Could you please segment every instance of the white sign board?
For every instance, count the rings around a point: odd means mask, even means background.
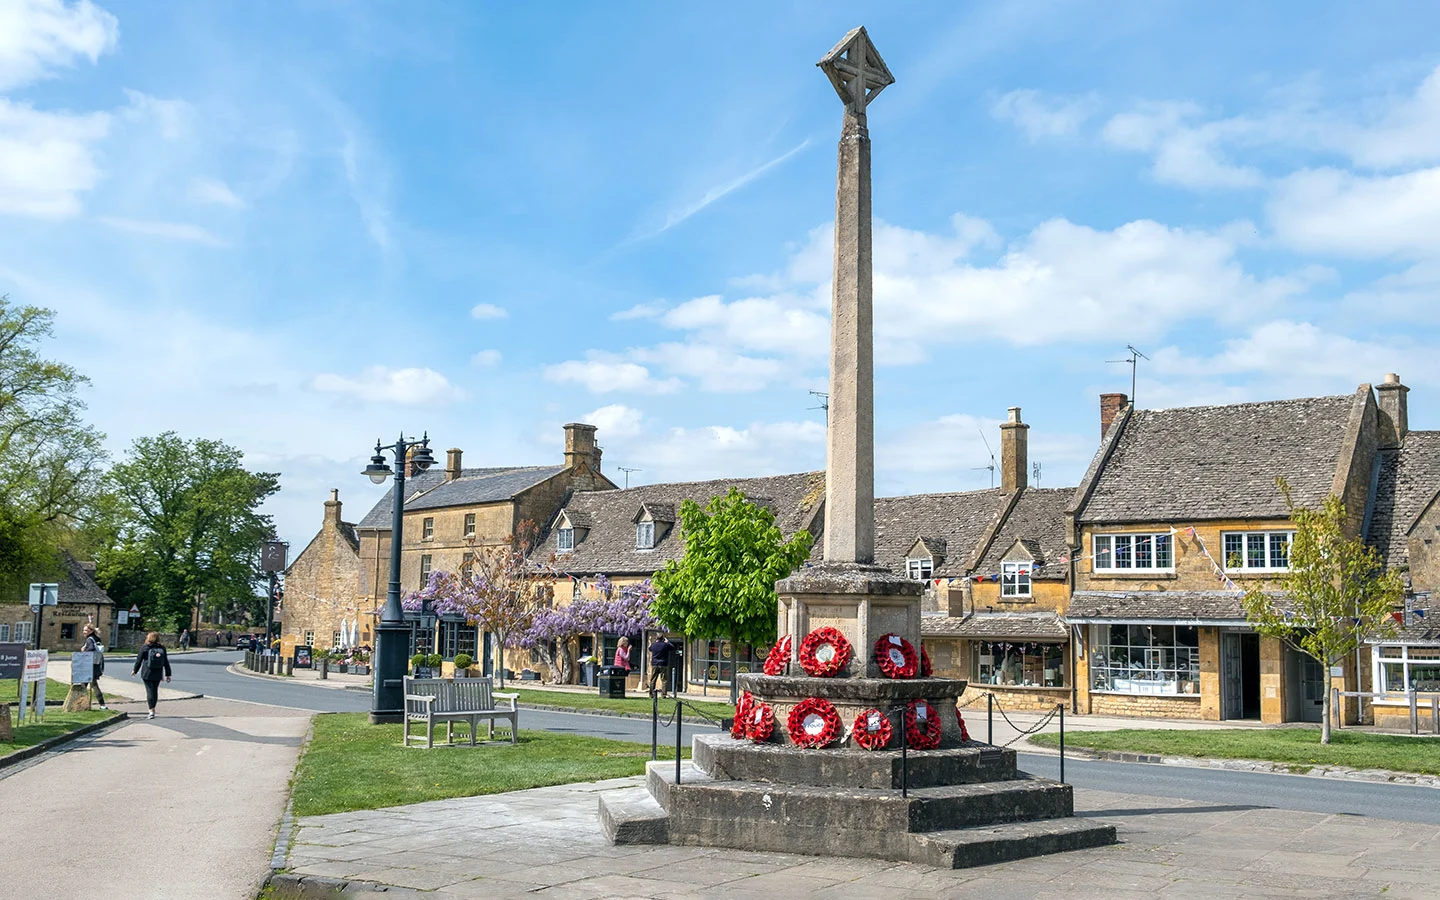
[[[130,614],[128,610],[122,610],[117,611],[117,624],[122,625],[129,624]]]
[[[71,655],[71,670],[70,681],[71,685],[90,684],[94,677],[94,652],[77,651]]]
[[[31,583],[29,587],[29,604],[32,608],[42,606],[53,606],[58,604],[58,584],[46,583]]]
[[[48,668],[48,650],[27,650],[25,669],[23,681],[28,682],[45,682]]]

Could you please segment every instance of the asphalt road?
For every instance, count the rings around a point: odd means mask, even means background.
[[[1332,779],[1101,761],[1066,759],[1066,778],[1078,788],[1155,796],[1158,808],[1164,808],[1163,798],[1175,798],[1231,806],[1289,809],[1440,824],[1440,789]],[[219,651],[171,657],[176,676],[172,687],[200,692],[210,696],[328,712],[369,710],[370,694],[357,691],[328,689],[236,675],[225,669],[244,655],[237,651]],[[528,709],[522,717],[523,727],[645,743],[650,742],[650,723],[646,720]],[[1024,770],[1046,777],[1058,777],[1058,756],[1021,753],[1020,765]],[[685,726],[683,739],[687,744],[694,733],[713,732],[713,728]],[[672,746],[676,737],[672,728],[661,728],[660,742]]]

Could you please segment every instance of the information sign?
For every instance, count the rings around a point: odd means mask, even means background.
[[[24,682],[36,682],[43,683],[46,679],[48,668],[48,650],[26,650],[25,667],[23,678]]]
[[[25,660],[27,645],[22,642],[2,642],[0,646],[0,680],[17,680],[22,678],[25,670]]]
[[[293,649],[294,668],[313,668],[312,647],[307,645],[297,645]]]
[[[94,652],[78,651],[71,655],[71,667],[70,684],[75,685],[89,685],[94,678]]]
[[[128,610],[122,610],[117,611],[117,624],[122,625],[129,624],[129,614]]]
[[[58,584],[50,583],[30,583],[29,588],[29,604],[32,608],[42,606],[54,606],[58,604]]]

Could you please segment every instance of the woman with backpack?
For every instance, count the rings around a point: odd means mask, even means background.
[[[148,719],[155,718],[159,684],[162,679],[168,683],[171,679],[171,669],[166,650],[160,643],[158,632],[148,632],[145,644],[137,655],[131,674],[139,674],[145,685],[147,704],[149,708]]]
[[[100,686],[100,678],[103,674],[104,662],[103,649],[98,641],[98,635],[94,624],[87,623],[84,627],[83,632],[85,640],[82,648],[83,652],[92,653],[94,661],[90,686],[93,690],[98,703],[97,708],[101,710],[107,710],[106,701]]]

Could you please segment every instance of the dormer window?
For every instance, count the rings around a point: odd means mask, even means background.
[[[557,552],[571,552],[574,548],[574,529],[571,527],[562,527],[557,530]]]
[[[906,559],[906,571],[907,577],[913,580],[926,581],[932,577],[934,565],[933,558],[929,557],[918,558],[912,557]]]
[[[649,550],[654,548],[655,544],[655,523],[652,521],[641,521],[636,524],[636,550]]]
[[[1032,562],[1003,562],[1001,576],[1001,596],[1009,598],[1020,598],[1032,596],[1031,577]]]

